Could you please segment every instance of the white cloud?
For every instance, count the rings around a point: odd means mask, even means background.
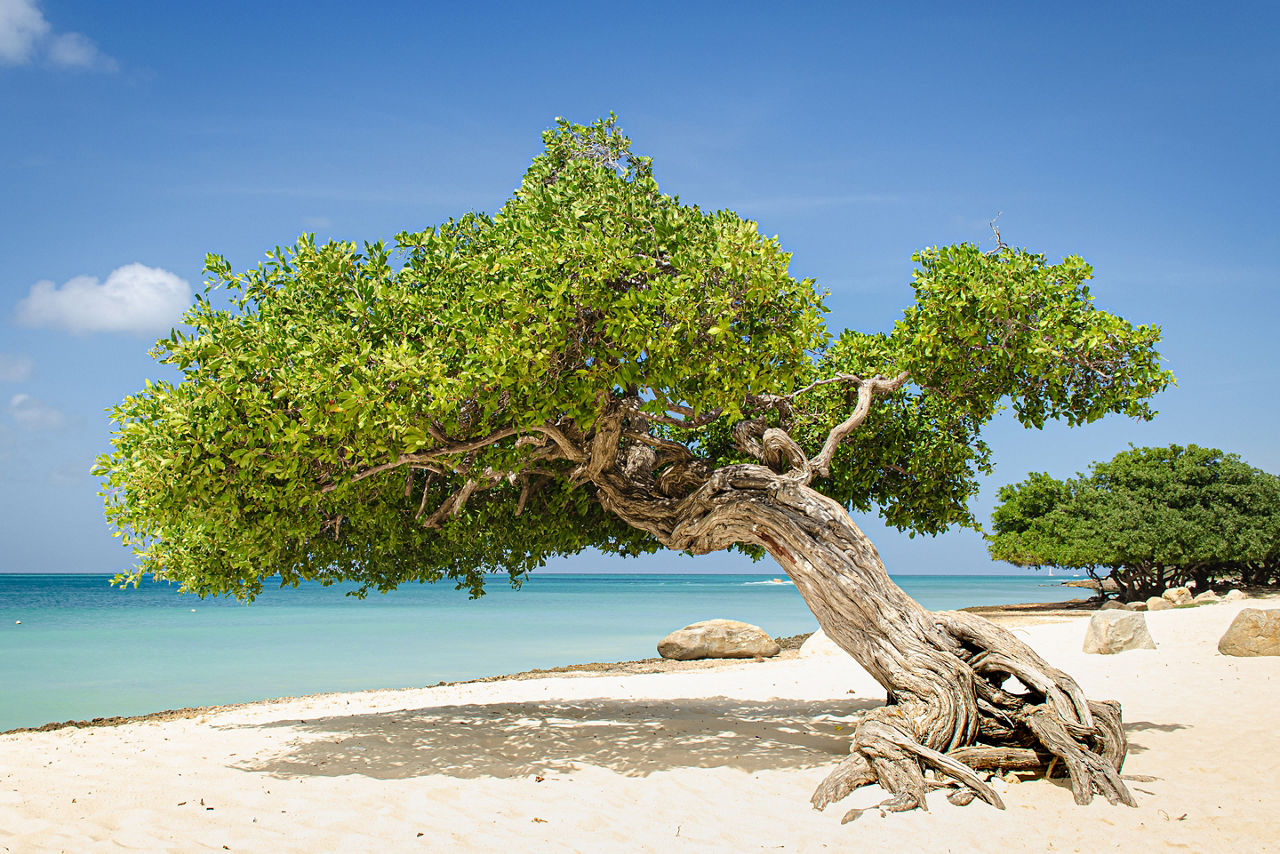
[[[118,67],[115,61],[101,52],[90,38],[78,32],[54,33],[35,0],[0,0],[0,65],[26,65],[41,57],[50,65],[59,68],[104,71],[115,71]]]
[[[0,353],[0,382],[23,382],[30,377],[34,364],[33,360],[23,357]]]
[[[17,394],[12,397],[8,406],[9,415],[18,427],[31,431],[45,431],[58,430],[65,425],[66,419],[63,413],[54,407],[26,394]]]
[[[49,62],[55,66],[65,68],[107,71],[115,71],[118,67],[115,61],[102,53],[90,39],[80,33],[72,32],[56,36],[48,43],[47,54]]]
[[[134,263],[116,269],[100,284],[96,277],[77,275],[58,288],[53,281],[44,280],[33,285],[28,296],[19,302],[16,311],[17,321],[24,326],[62,329],[75,333],[104,331],[115,332],[161,332],[171,328],[191,302],[192,293],[186,281],[165,270]]]
[[[0,64],[21,65],[27,63],[33,58],[37,47],[49,33],[50,26],[32,0],[0,0]]]

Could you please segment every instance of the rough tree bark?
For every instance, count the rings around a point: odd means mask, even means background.
[[[1069,773],[1076,802],[1087,804],[1096,790],[1113,802],[1135,803],[1118,775],[1127,749],[1118,704],[1090,702],[1069,675],[1052,667],[1009,632],[977,616],[960,612],[928,612],[891,581],[875,548],[838,504],[808,487],[761,471],[722,472],[723,490],[708,490],[706,512],[682,525],[678,534],[693,551],[721,549],[730,541],[756,543],[766,548],[793,580],[824,632],[872,675],[888,692],[887,705],[866,715],[854,731],[850,755],[813,794],[814,807],[822,808],[863,784],[877,782],[892,795],[880,807],[893,811],[925,806],[925,768],[932,768],[961,784],[953,798],[967,803],[974,793],[1000,808],[1004,804],[974,769],[1048,768],[1055,756]],[[1003,687],[1011,675],[1023,684],[1017,691]]]
[[[1089,700],[1071,677],[1047,663],[1015,636],[983,618],[963,612],[928,612],[891,581],[874,546],[840,505],[807,485],[829,462],[840,435],[810,461],[783,430],[769,430],[750,448],[765,464],[730,465],[682,483],[700,483],[685,495],[660,495],[653,490],[654,449],[635,442],[619,461],[615,449],[626,445],[621,418],[599,422],[586,467],[605,507],[674,549],[706,554],[740,543],[762,546],[790,576],[824,632],[887,689],[887,705],[865,715],[854,731],[849,754],[814,792],[811,803],[820,810],[860,786],[877,781],[891,796],[879,806],[892,812],[924,807],[927,789],[955,786],[948,798],[961,805],[977,796],[1002,809],[1001,799],[977,771],[987,769],[1039,769],[1050,775],[1059,764],[1068,774],[1076,802],[1086,804],[1098,792],[1113,803],[1136,804],[1119,775],[1127,750],[1119,704]],[[929,768],[954,782],[927,781]]]
[[[728,465],[712,470],[685,447],[649,431],[651,421],[689,425],[691,412],[682,420],[642,413],[634,395],[609,408],[586,435],[568,421],[522,429],[506,428],[481,439],[454,441],[440,434],[440,447],[364,471],[355,480],[405,465],[430,468],[435,460],[522,434],[540,459],[553,457],[571,464],[570,480],[594,484],[601,506],[675,550],[708,553],[744,543],[764,548],[792,579],[824,632],[887,690],[887,705],[866,714],[855,728],[849,754],[812,794],[814,808],[823,808],[861,786],[877,781],[891,796],[879,806],[891,812],[926,807],[925,794],[930,788],[953,787],[948,799],[963,805],[979,797],[1003,809],[1000,797],[977,772],[991,769],[1066,770],[1077,803],[1088,803],[1097,792],[1113,803],[1135,804],[1119,775],[1128,747],[1117,702],[1089,700],[1070,676],[1048,664],[1016,637],[985,619],[963,612],[928,612],[891,581],[877,552],[840,504],[808,486],[815,476],[826,475],[837,446],[865,419],[874,394],[895,390],[907,380],[905,373],[892,380],[839,377],[859,388],[854,414],[831,431],[821,451],[811,459],[783,429],[765,428],[762,421],[742,422],[733,430],[736,445],[761,463]],[[479,482],[472,477],[431,519],[457,514]],[[485,472],[484,484],[501,481],[501,473]]]

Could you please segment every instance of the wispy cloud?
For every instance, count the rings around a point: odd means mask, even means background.
[[[34,364],[33,360],[29,358],[0,353],[0,382],[23,382],[30,377]]]
[[[113,270],[103,283],[91,276],[75,276],[60,287],[47,280],[36,283],[16,307],[16,320],[24,326],[60,329],[75,333],[98,332],[158,332],[170,329],[191,302],[192,294],[189,284],[183,279],[165,270],[134,263]]]
[[[50,64],[59,68],[112,72],[119,68],[115,60],[103,54],[92,40],[80,33],[72,32],[55,36],[49,42],[46,51],[47,58]]]
[[[21,66],[41,61],[54,68],[110,72],[119,69],[115,60],[101,52],[94,42],[83,34],[76,32],[56,33],[44,16],[36,0],[0,0],[0,65]]]
[[[10,399],[7,409],[11,419],[19,428],[30,431],[51,431],[60,429],[66,425],[66,416],[55,407],[26,394],[17,394]]]

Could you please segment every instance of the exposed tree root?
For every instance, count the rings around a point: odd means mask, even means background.
[[[931,788],[950,787],[949,802],[964,806],[978,797],[1003,810],[1005,804],[980,772],[1033,771],[1049,776],[1058,764],[1067,772],[1076,803],[1088,804],[1096,792],[1112,803],[1137,804],[1119,776],[1127,749],[1119,703],[1089,701],[1071,677],[1047,663],[1012,634],[973,614],[943,611],[933,615],[939,633],[935,655],[953,656],[969,676],[952,690],[971,689],[978,720],[971,733],[955,732],[964,715],[951,715],[951,729],[947,731],[931,698],[890,694],[890,704],[867,714],[854,731],[850,754],[821,783],[812,796],[812,805],[819,810],[874,781],[891,795],[877,807],[882,813],[927,807],[924,794]],[[926,768],[950,779],[955,783],[926,782]],[[948,697],[945,707],[963,709],[965,698]],[[842,821],[855,820],[864,810],[850,810]]]

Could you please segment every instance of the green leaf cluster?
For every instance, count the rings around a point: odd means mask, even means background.
[[[981,427],[1010,402],[1028,426],[1056,417],[1078,424],[1111,412],[1150,418],[1148,399],[1172,381],[1154,352],[1159,333],[1095,309],[1087,289],[1088,266],[1073,257],[1053,266],[1036,254],[1004,248],[988,255],[967,244],[918,253],[914,304],[889,334],[827,333],[821,293],[811,280],[792,278],[781,244],[735,213],[705,211],[660,191],[649,159],[635,154],[612,117],[584,126],[559,120],[509,200],[493,214],[475,212],[380,243],[316,242],[310,234],[243,273],[215,254],[207,258],[208,285],[230,296],[225,308],[203,295],[153,355],[182,374],[180,382],[153,382],[112,409],[114,450],[97,461],[108,519],[139,561],[126,580],[147,574],[177,581],[188,591],[253,598],[266,578],[357,582],[365,590],[447,578],[478,596],[488,573],[505,572],[514,583],[550,556],[591,548],[627,555],[659,549],[659,541],[606,511],[581,461],[548,454],[547,426],[590,448],[597,422],[626,399],[640,402],[630,426],[656,445],[675,443],[706,470],[753,460],[732,440],[734,426],[745,420],[783,428],[812,456],[854,406],[854,386],[839,377],[911,374],[911,383],[877,403],[864,424],[843,443],[818,488],[852,508],[878,507],[892,525],[926,534],[973,521],[967,502],[990,462]],[[453,513],[437,513],[471,483],[480,485]]]
[[[1133,448],[1092,466],[1090,474],[1060,481],[1044,473],[1032,473],[1026,481],[1002,487],[992,519],[993,531],[987,540],[992,557],[1019,565],[1108,569],[1125,587],[1137,592],[1161,592],[1165,585],[1195,580],[1200,585],[1229,580],[1264,584],[1280,572],[1280,478],[1245,464],[1237,455],[1191,445],[1162,448]]]

